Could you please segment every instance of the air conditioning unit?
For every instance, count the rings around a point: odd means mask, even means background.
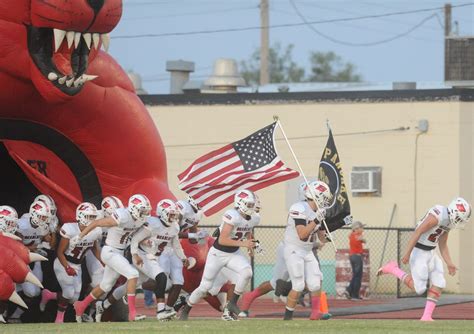
[[[375,170],[366,170],[356,171],[352,170],[351,173],[351,191],[354,193],[374,193],[378,191],[375,178],[376,174]]]

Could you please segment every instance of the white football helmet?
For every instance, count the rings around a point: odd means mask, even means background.
[[[448,206],[448,215],[451,223],[456,227],[461,227],[469,221],[471,213],[471,207],[469,203],[465,199],[458,197],[451,201],[451,202]]]
[[[43,194],[39,194],[34,200],[35,201],[42,201],[47,204],[50,209],[51,214],[52,216],[56,216],[57,212],[57,208],[54,199],[49,195]]]
[[[84,203],[79,204],[77,208],[76,209],[76,220],[78,224],[85,226],[89,225],[92,221],[97,219],[98,213],[98,211],[95,205],[91,203],[87,202],[82,202]]]
[[[132,196],[131,196],[128,203],[128,209],[131,215],[134,219],[135,220],[145,220],[151,213],[151,205],[149,199],[144,195],[140,194],[136,194]]]
[[[15,233],[17,229],[18,215],[15,209],[12,207],[4,205],[5,206],[0,206],[0,232],[10,233],[13,234]]]
[[[156,212],[157,215],[163,223],[164,225],[169,227],[172,223],[178,223],[180,218],[180,213],[178,208],[175,203],[171,200],[169,199],[165,199],[160,201],[157,205]]]
[[[329,206],[331,201],[332,197],[329,186],[325,183],[318,180],[316,181],[309,182],[309,185],[305,186],[305,196],[307,200],[313,200],[313,194],[317,204],[319,208],[325,208]]]
[[[252,191],[244,189],[242,190],[238,190],[235,195],[234,198],[234,207],[243,214],[251,216],[255,211],[255,207],[256,203],[255,195]]]
[[[124,208],[124,206],[121,200],[115,196],[107,196],[102,200],[101,205],[102,211],[104,215],[104,217],[110,217],[115,210],[119,208]]]
[[[188,196],[187,201],[190,204],[194,211],[196,213],[201,210],[201,208],[200,206],[195,200],[192,196]]]
[[[44,227],[46,228],[48,223],[52,217],[51,212],[48,206],[44,201],[38,200],[39,201],[35,201],[31,204],[29,212],[30,216],[30,221],[33,226],[38,227]]]

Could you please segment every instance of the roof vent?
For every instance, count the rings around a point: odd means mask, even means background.
[[[247,86],[244,79],[243,79],[238,71],[238,67],[236,61],[232,59],[221,59],[216,60],[214,64],[213,75],[204,82],[204,86],[208,87],[209,90],[204,91],[206,92],[211,93],[228,93],[237,92],[237,87]]]
[[[127,74],[130,80],[131,80],[135,90],[136,94],[140,95],[144,95],[149,94],[143,89],[142,84],[142,79],[140,75],[139,74],[132,71],[128,71]]]

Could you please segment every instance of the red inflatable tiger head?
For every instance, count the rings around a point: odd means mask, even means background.
[[[51,103],[62,102],[72,97],[80,92],[86,82],[94,79],[97,75],[89,72],[89,66],[94,60],[100,48],[108,49],[109,37],[108,33],[118,24],[122,14],[122,0],[0,0],[0,28],[3,32],[0,41],[3,59],[12,64],[21,63],[21,71],[14,65],[12,71],[22,79],[31,80],[42,96]]]

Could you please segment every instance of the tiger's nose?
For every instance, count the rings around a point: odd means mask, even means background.
[[[100,11],[104,4],[104,1],[106,0],[87,0],[87,1],[89,5],[94,11],[96,14]]]

